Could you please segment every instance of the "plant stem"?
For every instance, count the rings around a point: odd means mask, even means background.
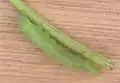
[[[41,25],[44,26],[44,30],[45,30],[53,37],[61,43],[63,44],[74,51],[81,54],[82,52],[82,56],[93,61],[94,62],[104,67],[111,68],[113,68],[113,66],[111,62],[106,59],[103,55],[92,51],[87,47],[81,43],[78,42],[73,40],[73,39],[70,38],[65,34],[59,30],[58,30],[53,26],[51,25],[41,17],[34,11],[22,1],[20,0],[8,0],[15,6],[13,7],[17,8],[19,12],[25,15],[34,23],[39,26],[40,25],[41,26]],[[39,27],[37,27],[39,28],[41,27]]]

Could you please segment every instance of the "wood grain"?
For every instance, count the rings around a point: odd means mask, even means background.
[[[62,67],[58,64],[57,64],[48,57],[43,53],[28,39],[21,32],[18,24],[19,20],[18,13],[9,3],[8,0],[0,0],[0,82],[3,83],[86,83],[90,82],[93,83],[120,83],[120,29],[120,0],[26,0],[27,3],[33,8],[37,10],[37,12],[44,16],[47,20],[56,26],[61,30],[73,38],[84,43],[85,44],[95,51],[101,52],[105,53],[108,58],[112,60],[115,60],[116,64],[116,65],[113,71],[111,71],[105,72],[98,76],[93,76],[80,72],[73,71]]]

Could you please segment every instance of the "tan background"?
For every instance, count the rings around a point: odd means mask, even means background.
[[[77,72],[66,69],[61,67],[43,54],[35,45],[20,32],[20,29],[18,25],[18,15],[14,8],[8,3],[8,0],[0,0],[0,83],[91,83],[120,83],[120,0],[27,0],[27,2],[31,7],[35,9],[52,23],[56,25],[60,29],[75,39],[85,43],[88,46],[93,50],[105,53],[108,58],[116,61],[116,66],[114,70],[113,71],[105,72],[99,76],[92,76],[81,72]]]

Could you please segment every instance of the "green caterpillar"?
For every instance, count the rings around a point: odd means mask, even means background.
[[[88,64],[96,65],[98,64],[100,66],[104,68],[108,68],[112,69],[113,67],[113,63],[105,58],[103,55],[92,51],[87,47],[79,42],[76,41],[72,39],[65,34],[61,31],[56,29],[55,27],[51,25],[47,22],[34,11],[28,6],[20,0],[9,0],[18,10],[21,14],[27,18],[30,22],[28,22],[28,24],[23,23],[26,20],[21,20],[24,21],[21,24],[23,28],[22,29],[23,32],[28,35],[30,39],[32,39],[33,42],[37,42],[36,43],[41,49],[45,49],[43,51],[49,55],[53,56],[54,58],[57,57],[61,58],[62,61],[68,62],[67,65],[71,65],[75,67],[82,67],[89,61],[90,63]],[[62,45],[68,49],[72,50],[73,52],[73,53],[66,51],[65,48],[61,47],[60,45]],[[97,67],[95,66],[95,68],[91,68],[88,70],[92,69],[95,70]],[[48,50],[49,46],[52,51]],[[55,43],[58,42],[59,42],[59,46],[58,44]],[[29,28],[25,26],[29,26],[30,28]],[[82,64],[83,64],[83,66],[79,66]],[[34,27],[30,27],[32,26],[34,26]],[[45,37],[43,35],[44,33]],[[84,68],[87,69],[87,67]],[[61,53],[62,51],[62,55]],[[97,70],[99,70],[98,68]],[[76,54],[73,54],[74,53]],[[77,61],[79,62],[76,62]]]
[[[21,31],[25,33],[29,38],[31,38],[32,41],[40,47],[42,51],[51,57],[55,60],[61,63],[63,63],[63,64],[72,68],[84,69],[92,72],[99,72],[99,70],[96,65],[96,64],[89,60],[82,58],[81,56],[75,55],[67,50],[62,45],[58,44],[57,45],[57,41],[50,37],[50,35],[45,31],[44,31],[42,26],[39,28],[37,28],[37,26],[30,22],[29,19],[28,20],[25,16],[21,16],[20,27],[21,25]]]

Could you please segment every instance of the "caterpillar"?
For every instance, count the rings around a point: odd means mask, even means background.
[[[36,27],[38,26],[30,22],[30,20],[26,17],[21,15],[20,22],[21,31],[25,33],[23,34],[25,34],[30,38],[31,38],[32,41],[39,46],[42,51],[47,55],[48,55],[58,62],[62,63],[63,65],[68,66],[75,69],[75,68],[79,69],[83,69],[93,72],[100,72],[95,63],[94,64],[91,60],[85,59],[80,56],[74,54],[65,49],[65,47],[61,46],[63,45],[58,44],[56,40],[55,39],[50,37],[50,36],[47,32],[43,30],[42,26],[40,27]]]

